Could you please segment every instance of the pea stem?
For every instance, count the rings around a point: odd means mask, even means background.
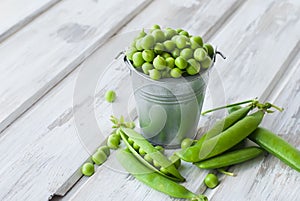
[[[223,169],[217,169],[217,171],[221,173],[229,176],[233,176],[233,177],[237,176],[235,173],[226,171]]]
[[[223,106],[219,107],[209,110],[202,112],[201,115],[204,115],[211,112],[222,109],[231,107],[244,104],[248,103],[252,103],[256,100],[254,99],[250,99],[252,100],[248,100],[236,103],[230,104]]]

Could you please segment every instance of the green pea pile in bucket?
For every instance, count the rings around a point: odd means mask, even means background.
[[[180,29],[175,30],[171,28],[161,29],[159,25],[154,25],[147,34],[143,29],[140,33],[134,40],[126,52],[126,56],[127,58],[137,70],[147,75],[154,80],[158,80],[162,78],[179,78],[183,76],[190,76],[198,74],[208,69],[212,65],[215,52],[213,46],[207,43],[203,43],[202,37],[190,35],[187,31]]]

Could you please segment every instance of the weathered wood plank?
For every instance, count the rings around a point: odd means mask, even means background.
[[[273,201],[286,199],[287,200],[295,201],[300,199],[299,187],[300,177],[299,172],[290,168],[278,159],[271,155],[266,156],[268,157],[261,157],[243,164],[232,167],[231,170],[238,174],[236,178],[225,177],[219,187],[212,192],[206,192],[211,194],[211,200],[258,200]],[[270,101],[284,107],[285,111],[281,113],[277,112],[265,118],[263,126],[278,134],[290,143],[299,149],[300,149],[300,138],[298,134],[300,129],[299,118],[300,120],[300,105],[299,107],[300,95],[299,91],[300,83],[300,71],[299,67],[300,63],[300,55],[299,53],[291,67],[285,66],[288,71],[284,74],[283,78],[278,80],[279,83],[282,83],[278,88],[273,91],[270,97]]]
[[[28,1],[12,0],[2,0],[0,3],[0,43],[12,34],[20,29],[30,22],[42,13],[46,11],[51,7],[60,1],[61,0],[45,0],[47,1],[34,0],[30,1],[30,4]]]
[[[127,6],[119,6],[124,2],[120,0],[107,2],[103,0],[99,1],[89,0],[84,2],[79,0],[74,1],[66,0],[51,9],[51,11],[45,13],[17,33],[0,44],[0,53],[1,57],[0,66],[0,94],[1,98],[0,103],[0,132],[20,115],[70,72],[89,55],[106,40],[111,36],[134,15],[150,2],[150,0],[131,0],[127,2]]]

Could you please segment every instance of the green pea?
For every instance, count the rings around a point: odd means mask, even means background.
[[[153,65],[155,69],[160,70],[164,70],[166,67],[166,62],[164,58],[162,56],[158,55],[154,58],[153,63]]]
[[[153,162],[153,161],[152,157],[148,154],[147,153],[144,157],[144,158],[148,163],[152,164]]]
[[[120,143],[120,139],[118,137],[111,135],[108,137],[107,144],[107,146],[112,149],[118,149]]]
[[[164,50],[164,45],[161,43],[156,43],[154,47],[154,52],[157,54],[161,54]]]
[[[115,91],[111,90],[108,90],[105,94],[105,100],[110,103],[114,102],[116,98],[116,94]]]
[[[155,29],[155,31],[154,29],[152,33],[151,33],[154,37],[156,42],[164,42],[165,40],[165,35],[163,31],[159,29]]]
[[[121,136],[120,135],[116,133],[112,133],[110,136],[113,138],[115,138],[119,140],[120,142]]]
[[[152,62],[155,56],[154,51],[152,50],[144,50],[142,53],[142,58],[147,62]]]
[[[141,52],[137,52],[133,54],[133,65],[136,67],[141,67],[144,62],[145,62],[142,56],[142,53]]]
[[[181,35],[183,35],[189,37],[189,33],[186,31],[183,30],[178,33]]]
[[[128,138],[127,140],[130,145],[131,145],[135,142],[130,138]]]
[[[158,80],[162,77],[161,76],[160,72],[156,69],[153,69],[148,71],[149,73],[150,78],[154,80]]]
[[[170,70],[166,69],[167,70],[163,70],[161,73],[161,77],[164,78],[170,78],[171,77],[170,72]]]
[[[88,162],[86,163],[85,163],[82,165],[81,170],[82,174],[86,176],[90,176],[94,174],[94,165],[92,163]]]
[[[153,36],[149,34],[150,35],[147,35],[142,39],[141,44],[142,48],[146,50],[149,50],[153,48],[155,44],[155,40],[154,36]]]
[[[207,52],[211,59],[212,57],[213,59],[214,53],[214,47],[213,49],[212,45],[206,43],[206,44],[203,45],[203,46],[207,51]]]
[[[155,24],[150,28],[154,30],[157,29],[161,29],[161,27],[157,24]]]
[[[168,40],[163,43],[165,48],[168,52],[170,52],[175,49],[176,45],[176,43],[175,42],[171,40]]]
[[[194,50],[198,48],[201,48],[201,46],[197,43],[193,41],[190,41],[190,48]]]
[[[199,36],[193,36],[190,38],[190,42],[196,44],[198,44],[201,48],[203,45],[203,39]]]
[[[142,38],[138,39],[137,39],[135,43],[135,48],[139,51],[143,50],[142,43]]]
[[[179,28],[177,30],[176,28],[176,32],[179,34],[181,31],[185,31],[183,29]]]
[[[166,39],[171,39],[173,36],[177,35],[177,34],[176,30],[175,30],[171,28],[166,28],[165,31],[165,35]]]
[[[161,165],[155,160],[153,160],[153,164],[156,168],[160,169]]]
[[[162,167],[160,168],[160,172],[162,172],[162,173],[167,175],[168,174],[169,174],[168,170],[166,168]]]
[[[140,146],[134,142],[132,146],[135,150],[139,150]]]
[[[206,51],[202,48],[197,48],[194,52],[194,58],[198,61],[203,61],[205,59],[207,55]]]
[[[171,69],[174,68],[175,64],[175,59],[171,57],[169,57],[165,59],[166,61],[166,66]]]
[[[145,31],[143,30],[145,29],[142,29],[137,38],[142,38],[147,35]]]
[[[194,140],[189,138],[184,138],[186,139],[182,140],[181,145],[181,149],[184,149],[189,147],[193,144]]]
[[[194,59],[189,59],[188,61],[189,65],[186,70],[189,75],[194,75],[200,72],[200,70],[201,66],[199,62],[198,62]]]
[[[176,43],[177,38],[181,37],[179,35],[175,35],[171,38],[171,42],[172,41]]]
[[[134,53],[138,52],[136,51],[138,50],[134,47],[129,48],[126,52],[126,57],[130,60],[132,61],[133,57],[132,59]]]
[[[168,52],[164,52],[160,55],[165,59],[171,57],[171,56]]]
[[[95,164],[100,165],[102,164],[107,160],[107,156],[104,151],[100,150],[101,151],[98,151],[92,155],[92,160]]]
[[[164,149],[165,150],[162,146],[157,145],[156,147],[155,145],[155,149],[156,149],[162,153],[164,153]]]
[[[181,49],[180,56],[186,60],[187,60],[193,57],[193,50],[189,48],[184,48],[182,51]]]
[[[142,69],[145,74],[149,75],[149,70],[152,70],[153,69],[153,65],[150,63],[147,62],[142,65]]]
[[[139,150],[139,154],[142,156],[146,155],[145,149],[144,151],[141,147]]]
[[[209,68],[211,65],[212,61],[210,57],[208,56],[206,56],[204,60],[201,62],[201,66],[205,69]]]
[[[98,148],[97,151],[103,151],[106,155],[107,156],[111,155],[110,154],[110,148],[107,146],[102,146]]]
[[[170,73],[170,74],[173,78],[177,78],[181,77],[182,73],[182,71],[178,68],[173,68]]]
[[[182,36],[178,36],[176,39],[176,44],[177,48],[182,49],[186,47],[187,45],[187,40],[184,36],[180,35]]]
[[[219,183],[218,177],[214,174],[211,173],[209,174],[205,177],[204,182],[207,187],[212,189],[216,187]]]
[[[175,59],[180,56],[180,50],[176,48],[172,51],[172,55]]]
[[[175,65],[180,69],[185,69],[186,68],[188,64],[186,60],[180,56],[176,58],[175,61]]]

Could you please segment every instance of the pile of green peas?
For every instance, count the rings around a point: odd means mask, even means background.
[[[193,36],[183,29],[177,29],[167,28],[163,30],[159,25],[153,25],[148,34],[143,29],[140,33],[134,40],[129,48],[126,52],[126,56],[127,58],[137,70],[147,75],[154,80],[158,80],[162,78],[179,78],[183,76],[190,76],[198,74],[208,69],[212,65],[215,52],[213,46],[207,43],[203,43],[202,37],[198,36]]]

